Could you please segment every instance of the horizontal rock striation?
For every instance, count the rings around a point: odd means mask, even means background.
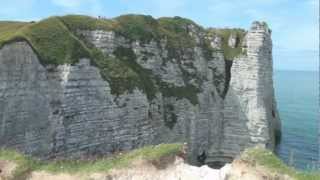
[[[99,155],[129,150],[151,144],[179,142],[188,142],[189,161],[194,164],[209,163],[216,164],[228,162],[241,152],[244,148],[261,144],[273,150],[280,125],[273,89],[272,70],[272,51],[271,32],[265,24],[256,21],[241,42],[237,34],[231,34],[224,43],[223,37],[207,33],[192,24],[186,27],[191,38],[195,40],[194,48],[168,49],[168,39],[153,39],[147,42],[129,39],[112,31],[100,30],[77,30],[75,36],[91,47],[99,51],[111,61],[121,61],[134,65],[133,71],[138,74],[142,81],[153,89],[152,93],[138,87],[118,93],[114,93],[114,86],[119,81],[106,78],[104,72],[109,70],[99,68],[92,57],[84,58],[73,64],[50,65],[41,63],[41,59],[36,51],[28,41],[22,40],[5,44],[0,50],[0,146],[8,148],[15,148],[29,154],[43,158],[66,157],[76,157],[90,155]],[[232,61],[226,59],[223,47],[227,45],[232,50],[240,46],[244,53],[239,53]],[[213,51],[208,51],[208,47],[203,47],[207,41]],[[129,53],[126,57],[121,57],[125,53]],[[113,73],[113,78],[118,76]]]
[[[240,56],[234,59],[230,71],[231,76],[228,91],[224,100],[223,119],[222,141],[218,152],[215,152],[213,156],[208,158],[208,162],[220,162],[229,161],[241,151],[247,147],[261,144],[270,149],[274,149],[276,143],[276,139],[280,134],[280,122],[275,100],[272,75],[273,71],[272,62],[272,49],[271,32],[264,23],[254,22],[251,28],[248,32],[245,37],[246,56]]]

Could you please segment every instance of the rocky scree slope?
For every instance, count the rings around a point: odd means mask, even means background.
[[[7,148],[14,148],[26,153],[45,159],[59,157],[76,157],[90,155],[96,156],[133,149],[151,144],[182,142],[188,142],[188,159],[193,164],[204,164],[219,165],[230,161],[245,148],[260,144],[273,150],[277,136],[280,134],[280,124],[274,95],[272,75],[272,51],[271,32],[265,23],[254,22],[250,30],[203,28],[190,20],[178,17],[154,19],[150,16],[138,15],[126,15],[111,19],[105,19],[75,15],[53,17],[37,22],[0,22],[0,146]]]

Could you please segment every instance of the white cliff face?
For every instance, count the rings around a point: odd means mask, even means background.
[[[227,162],[246,147],[258,144],[263,144],[270,148],[274,146],[275,129],[279,127],[279,123],[272,83],[272,65],[271,42],[269,28],[257,22],[246,35],[247,55],[238,56],[232,63],[230,84],[227,78],[226,66],[223,53],[216,51],[210,57],[206,56],[204,50],[200,45],[204,38],[202,34],[194,27],[189,27],[191,35],[196,39],[197,46],[182,51],[180,59],[168,56],[165,38],[159,42],[152,41],[144,44],[138,41],[130,41],[112,32],[98,30],[94,31],[78,31],[82,36],[105,54],[111,57],[118,46],[132,49],[137,58],[135,60],[142,68],[149,71],[162,82],[182,93],[181,88],[195,87],[199,89],[195,97],[196,102],[191,101],[191,97],[178,97],[158,91],[153,99],[148,99],[146,94],[137,88],[130,92],[126,92],[118,96],[111,93],[111,85],[101,77],[99,69],[89,64],[91,59],[80,59],[79,63],[72,65],[42,66],[36,54],[26,42],[17,42],[6,45],[0,49],[0,146],[17,148],[27,153],[45,158],[59,156],[66,156],[97,155],[132,149],[149,144],[180,142],[188,142],[189,161],[196,164],[201,154],[206,153],[206,163]],[[210,45],[221,48],[221,40],[214,37]],[[223,96],[227,82],[229,87]],[[229,40],[229,44],[233,46],[233,40]]]
[[[279,133],[280,122],[275,102],[272,75],[273,71],[272,64],[272,44],[270,31],[265,25],[256,22],[246,35],[247,56],[240,56],[234,60],[231,69],[231,77],[228,91],[224,101],[223,141],[221,145],[222,157],[233,157],[245,148],[259,144],[265,145],[267,147],[273,149],[275,144],[275,139],[276,133]]]
[[[1,68],[1,89],[0,93],[1,125],[1,145],[7,147],[15,147],[29,153],[43,157],[60,156],[77,156],[90,153],[101,154],[122,150],[129,150],[147,144],[151,144],[154,136],[153,122],[148,120],[148,102],[145,94],[138,90],[134,90],[131,94],[126,94],[116,97],[111,94],[109,84],[102,79],[97,68],[89,65],[89,59],[81,59],[79,63],[73,66],[67,65],[62,65],[50,70],[43,67],[34,53],[26,42],[18,42],[4,47],[0,50]]]

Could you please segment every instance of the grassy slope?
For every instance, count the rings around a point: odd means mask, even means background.
[[[9,41],[16,36],[17,36],[16,33],[18,31],[23,27],[27,25],[28,23],[23,22],[5,21],[0,21],[0,42],[4,42]]]
[[[288,166],[285,164],[277,157],[271,152],[265,149],[259,148],[253,148],[244,152],[240,159],[242,159],[251,163],[260,165],[274,172],[282,174],[286,174],[298,180],[319,180],[320,178],[320,172],[314,172],[300,171]]]
[[[80,58],[86,57],[90,57],[89,51],[82,44],[62,23],[61,21],[54,17],[43,20],[37,23],[10,23],[0,22],[0,47],[9,42],[23,39],[28,41],[32,46],[35,50],[41,59],[41,63],[46,64],[55,64],[55,65],[68,63],[69,64],[75,63]]]
[[[54,173],[68,173],[72,174],[79,173],[83,173],[87,174],[97,172],[106,172],[112,169],[129,167],[134,161],[142,159],[148,161],[155,161],[160,159],[164,157],[172,156],[176,155],[181,152],[182,148],[182,144],[161,144],[156,146],[146,146],[146,147],[110,157],[101,158],[96,160],[71,160],[57,161],[45,162],[33,159],[29,157],[23,155],[13,150],[0,150],[0,160],[8,160],[14,162],[18,165],[14,173],[14,177],[25,177],[29,173],[33,171],[44,171]]]

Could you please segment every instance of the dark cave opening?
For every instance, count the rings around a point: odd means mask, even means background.
[[[205,164],[214,169],[219,169],[226,165],[226,164],[231,163],[232,163],[232,162],[234,158],[230,157],[223,156],[219,157],[215,157],[217,158],[213,161],[209,161],[205,163]]]

